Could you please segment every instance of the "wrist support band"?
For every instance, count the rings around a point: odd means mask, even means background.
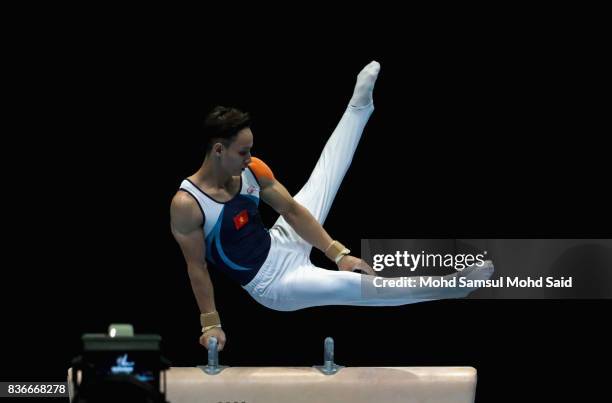
[[[332,260],[336,263],[338,263],[340,259],[344,256],[349,254],[351,251],[338,241],[334,240],[328,248],[326,249],[325,254],[328,258]]]
[[[212,311],[214,312],[206,313],[201,313],[200,318],[200,320],[201,326],[205,328],[205,327],[214,326],[220,327],[221,324],[219,316],[217,311]]]

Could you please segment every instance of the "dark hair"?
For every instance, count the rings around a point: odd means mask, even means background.
[[[219,142],[228,148],[238,133],[243,129],[250,126],[250,118],[249,114],[235,108],[229,107],[217,106],[204,118],[203,129],[206,140],[205,154],[209,154],[214,144]]]

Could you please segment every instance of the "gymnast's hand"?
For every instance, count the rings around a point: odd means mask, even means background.
[[[217,341],[218,351],[222,351],[226,342],[226,337],[224,331],[219,327],[208,330],[200,337],[200,344],[204,346],[208,350],[208,344],[210,337],[216,337]]]
[[[346,255],[337,263],[339,270],[344,271],[352,271],[359,270],[367,274],[372,275],[376,275],[373,269],[363,260],[350,255]]]

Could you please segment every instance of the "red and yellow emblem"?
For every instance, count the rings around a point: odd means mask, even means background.
[[[249,219],[247,210],[243,210],[237,215],[233,217],[233,219],[236,230],[238,230],[248,223]]]

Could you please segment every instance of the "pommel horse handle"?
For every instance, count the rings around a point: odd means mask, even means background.
[[[218,356],[218,343],[216,337],[210,337],[208,347],[208,362],[207,366],[200,366],[200,368],[206,373],[210,375],[215,375],[219,373],[228,366],[220,366]]]
[[[334,363],[334,343],[333,338],[327,337],[324,342],[324,364],[321,366],[312,366],[319,370],[326,375],[332,375],[336,373],[341,369],[345,367],[341,366]]]

